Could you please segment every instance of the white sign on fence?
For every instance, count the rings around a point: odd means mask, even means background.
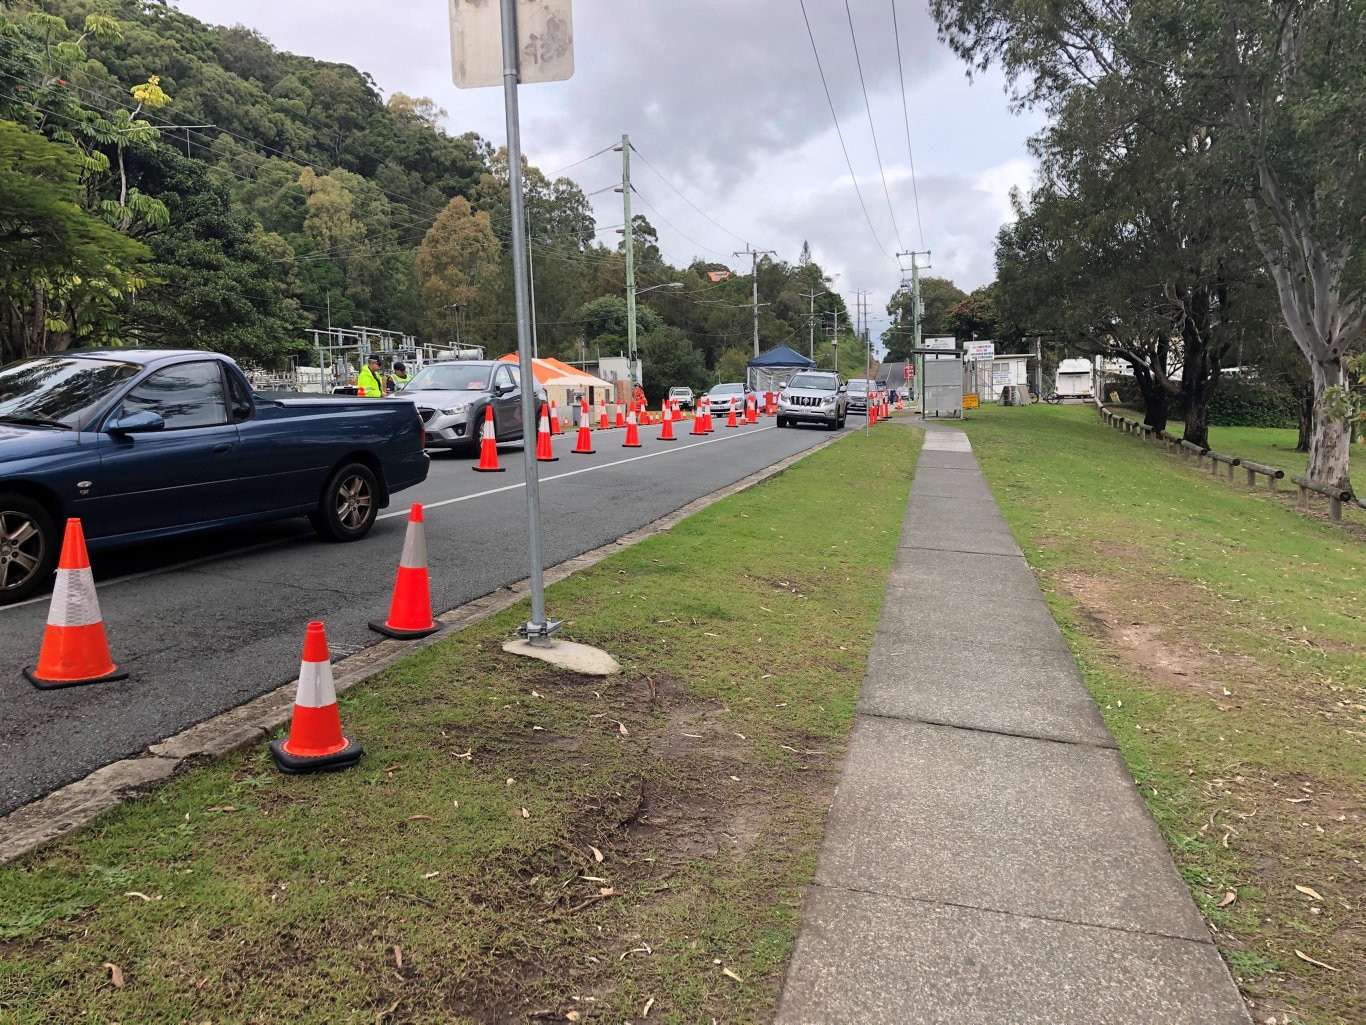
[[[519,84],[566,80],[574,73],[571,0],[515,0],[519,50]],[[503,86],[500,0],[449,0],[453,82],[459,88]]]
[[[922,347],[927,349],[942,350],[949,350],[957,348],[957,338],[951,337],[930,337],[922,339]]]
[[[994,342],[974,342],[967,343],[965,357],[966,361],[992,360],[995,356],[995,349]]]
[[[1010,363],[1003,363],[999,364],[994,364],[992,370],[992,381],[993,387],[997,388],[1015,383],[1012,379],[1012,372]]]

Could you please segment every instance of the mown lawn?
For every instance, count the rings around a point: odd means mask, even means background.
[[[983,407],[965,424],[981,465],[1057,616],[1125,757],[1258,1021],[1351,1025],[1366,1021],[1366,875],[1361,856],[1366,847],[1366,514],[1354,508],[1340,525],[1296,512],[1291,495],[1275,497],[1210,477],[1177,457],[1100,424],[1093,410],[1081,406],[1004,408]],[[1223,451],[1290,468],[1286,433],[1212,430],[1211,444]]]

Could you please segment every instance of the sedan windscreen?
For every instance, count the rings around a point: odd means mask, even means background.
[[[124,382],[140,372],[139,365],[109,360],[51,356],[20,361],[0,369],[0,420],[45,422],[80,429],[87,418]]]
[[[428,366],[419,371],[404,388],[404,392],[423,391],[484,391],[489,387],[491,368],[484,366],[462,366],[458,364]]]

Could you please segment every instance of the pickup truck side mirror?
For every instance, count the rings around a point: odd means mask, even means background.
[[[158,414],[148,409],[113,419],[106,426],[107,433],[118,435],[153,432],[163,430],[165,426],[165,420]]]

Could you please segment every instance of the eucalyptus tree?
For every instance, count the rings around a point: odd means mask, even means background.
[[[999,63],[1014,84],[1015,102],[1057,112],[1070,94],[1108,82],[1137,88],[1148,104],[1134,123],[1159,134],[1173,123],[1162,114],[1177,109],[1185,126],[1202,124],[1223,151],[1264,267],[1274,280],[1285,325],[1310,367],[1315,397],[1309,475],[1327,481],[1347,481],[1350,403],[1345,361],[1366,328],[1366,279],[1358,239],[1366,211],[1366,171],[1359,154],[1359,128],[1366,120],[1366,23],[1355,6],[1333,0],[1046,0],[930,0],[942,36],[975,70]]]

